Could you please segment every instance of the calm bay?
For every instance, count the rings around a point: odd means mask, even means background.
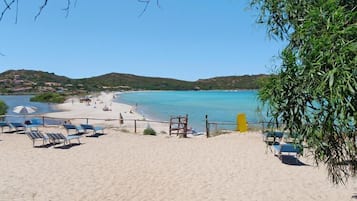
[[[235,123],[237,114],[240,113],[245,113],[249,123],[256,124],[261,120],[261,113],[257,112],[258,107],[261,105],[257,97],[257,90],[225,91],[217,91],[146,91],[136,92],[120,93],[115,101],[137,106],[137,112],[150,119],[168,121],[171,116],[184,115],[188,114],[189,118],[189,125],[195,129],[200,131],[204,130],[205,124],[205,115],[208,115],[209,121],[212,122],[220,122]],[[235,126],[225,126],[225,128],[231,129]]]

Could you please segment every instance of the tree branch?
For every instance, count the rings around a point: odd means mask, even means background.
[[[6,6],[9,6],[6,0],[3,0]]]
[[[4,15],[7,11],[8,10],[10,10],[13,3],[16,3],[14,2],[18,0],[12,0],[11,2],[7,2],[7,0],[3,0],[5,5],[5,7],[1,14],[0,19],[0,21],[3,19]]]
[[[150,4],[151,0],[138,0],[138,2],[143,3],[145,4],[144,8],[140,14],[139,13],[139,17],[140,17],[145,13],[147,9],[149,4]]]
[[[18,18],[18,0],[16,0],[16,11],[15,24],[17,24]]]
[[[159,3],[159,0],[156,0],[157,7],[160,8],[161,7]]]
[[[42,10],[46,7],[48,0],[44,0],[43,4],[41,5],[39,10],[35,17],[34,18],[35,22],[39,16],[42,12]]]
[[[62,10],[66,12],[66,19],[68,17],[70,8],[71,0],[67,0],[67,7],[63,9]]]
[[[3,0],[4,5],[5,3],[5,7],[2,11],[0,17],[0,21],[2,20],[5,15],[12,7],[15,2],[16,4],[16,12],[15,23],[17,23],[18,19],[18,10],[19,0],[10,0],[12,1],[7,0]],[[139,15],[140,18],[144,13],[145,13],[148,8],[149,4],[154,0],[136,0],[140,3],[144,3],[144,7],[142,11]],[[34,18],[35,22],[36,21],[38,17],[39,17],[46,6],[47,6],[48,0],[43,0],[43,2]],[[67,0],[67,4],[65,8],[61,9],[66,12],[66,17],[68,17],[72,0]],[[160,8],[160,0],[155,0],[156,2],[156,6]],[[74,7],[76,7],[77,1],[78,0],[74,0]]]
[[[152,0],[137,0],[138,2],[143,3],[145,4],[144,8],[140,14],[139,15],[140,18],[146,11],[148,7]],[[159,0],[156,0],[156,3],[157,7],[161,8],[160,7]]]

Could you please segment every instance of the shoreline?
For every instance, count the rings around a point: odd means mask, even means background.
[[[238,114],[242,113],[246,114],[246,118],[249,124],[253,127],[262,127],[260,119],[265,117],[264,110],[261,110],[262,115],[257,115],[257,109],[260,105],[256,98],[257,94],[256,90],[233,91],[227,90],[177,91],[171,90],[167,90],[163,91],[153,91],[125,92],[122,100],[127,103],[132,104],[139,103],[139,113],[152,119],[159,120],[169,120],[171,116],[185,115],[188,114],[189,118],[189,126],[198,131],[206,131],[206,116],[208,116],[208,120],[214,124],[216,123],[221,129],[234,130],[236,126],[236,119]]]
[[[92,95],[90,99],[90,103],[80,102],[78,97],[72,97],[66,100],[65,103],[55,105],[56,110],[57,109],[61,111],[57,112],[45,113],[46,116],[52,118],[57,118],[70,120],[71,123],[76,124],[86,123],[103,126],[111,128],[119,128],[133,130],[134,128],[134,121],[137,120],[136,125],[139,129],[139,133],[148,126],[152,127],[158,132],[168,132],[168,126],[164,126],[159,123],[164,121],[156,120],[152,120],[140,114],[135,110],[135,106],[132,106],[128,104],[116,102],[114,100],[115,96],[121,95],[120,93],[112,92],[102,92],[97,95]],[[123,118],[124,124],[119,124],[120,114]],[[147,123],[144,121],[141,122],[140,120],[154,121],[151,123]],[[106,107],[108,110],[106,111],[102,110]]]
[[[229,118],[222,116],[222,112],[217,115],[209,110],[204,113],[200,114],[200,111],[205,111],[205,109],[197,110],[191,107],[187,108],[182,108],[182,105],[178,105],[180,109],[177,110],[168,108],[168,110],[164,110],[160,109],[160,105],[155,106],[150,103],[148,105],[140,102],[140,95],[138,101],[136,103],[136,97],[128,102],[120,102],[120,97],[116,100],[111,100],[110,103],[106,101],[102,104],[98,104],[96,108],[101,109],[106,105],[115,103],[124,104],[126,109],[118,110],[118,112],[125,116],[124,113],[132,111],[138,115],[134,119],[142,119],[161,122],[168,122],[171,116],[175,116],[189,114],[189,127],[200,132],[204,132],[206,127],[205,124],[205,114],[211,114],[209,120],[213,122],[223,122],[223,124],[234,124],[227,126],[223,126],[222,129],[233,130],[235,126],[236,114],[241,113],[247,114],[247,121],[255,128],[259,126],[256,120],[257,118],[255,112],[251,112],[255,109],[242,108],[243,110],[234,106],[232,111],[227,111],[229,114]],[[69,97],[64,104],[51,104],[51,108],[58,110],[54,112],[42,112],[37,115],[49,115],[53,118],[61,118],[53,114],[59,112],[65,118],[84,118],[82,117],[95,118],[99,115],[99,118],[104,118],[102,114],[88,116],[92,112],[89,112],[83,108],[83,114],[74,116],[74,115],[69,114],[71,110],[76,110],[76,108],[70,107],[68,103],[71,99],[75,99],[75,103],[79,101],[77,96]],[[117,92],[97,92],[92,94],[91,99],[92,100],[91,105],[95,102],[100,103],[94,100],[101,96],[110,96],[114,95],[118,97],[124,94],[130,93],[137,94],[149,92],[157,93],[164,92],[177,92],[174,90],[143,90],[141,91]],[[234,90],[202,90],[204,93],[208,91],[213,92],[234,92]],[[110,119],[119,119],[119,114],[116,115],[118,116],[108,115]],[[239,92],[244,91],[250,91],[254,92],[257,90],[239,90]],[[170,108],[175,108],[175,105],[170,104]],[[139,102],[139,106],[135,108],[135,104]],[[196,91],[190,90],[194,95]],[[233,110],[236,112],[232,117]],[[218,111],[221,109],[211,110],[214,111]],[[200,91],[196,92],[200,94]],[[30,113],[29,117],[32,117]],[[129,119],[133,119],[129,116]],[[220,106],[216,108],[222,107]],[[32,115],[36,116],[36,114]]]
[[[144,113],[144,111],[138,111],[138,107],[141,107],[141,105],[138,105],[134,106],[134,104],[129,104],[118,101],[118,102],[115,103],[123,104],[127,105],[133,108],[133,112],[137,114],[143,119],[151,121],[163,122],[167,122],[168,120],[161,119],[153,115]],[[134,91],[118,92],[114,92],[114,95],[119,96],[122,94],[127,93],[136,93],[155,92],[155,90],[148,90],[146,91]]]

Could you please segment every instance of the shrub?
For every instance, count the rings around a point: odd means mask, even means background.
[[[0,100],[0,115],[3,115],[7,113],[8,106],[6,105],[4,101]]]
[[[122,132],[125,133],[129,133],[131,132],[127,129],[123,128],[119,130]]]
[[[56,93],[52,93],[50,92],[48,93],[43,93],[35,96],[30,99],[30,101],[36,102],[40,102],[57,103],[63,103],[65,100],[65,96]]]
[[[156,131],[150,127],[149,127],[145,129],[143,133],[145,134],[143,135],[156,135]]]

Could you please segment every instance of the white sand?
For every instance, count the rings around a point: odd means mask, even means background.
[[[85,103],[80,103],[78,98],[69,99],[63,104],[57,105],[57,109],[64,111],[62,112],[49,113],[45,116],[56,118],[69,119],[72,124],[77,124],[86,123],[108,127],[120,128],[121,130],[125,130],[129,131],[134,132],[134,120],[138,120],[136,122],[137,132],[140,133],[148,126],[155,128],[157,132],[164,132],[168,133],[168,124],[166,123],[151,122],[141,121],[139,120],[150,120],[135,112],[135,106],[132,106],[125,104],[113,102],[113,93],[105,93],[103,92],[98,96],[91,98],[91,102],[89,105]],[[121,114],[124,120],[124,124],[120,124],[119,119]],[[103,109],[106,105],[111,111],[103,111]]]
[[[305,165],[289,165],[283,163],[269,151],[266,154],[266,148],[259,133],[252,132],[245,134],[229,134],[207,139],[203,137],[182,139],[165,135],[149,136],[123,132],[113,129],[107,129],[106,134],[97,138],[81,137],[82,144],[65,149],[51,147],[47,148],[33,148],[32,143],[25,135],[15,134],[0,134],[0,200],[84,200],[138,200],[203,201],[238,200],[257,201],[270,200],[274,201],[315,200],[337,201],[354,200],[352,196],[356,195],[357,191],[356,181],[352,180],[345,186],[334,186],[328,181],[326,172],[323,167],[317,168],[306,158],[299,158]],[[93,115],[97,118],[100,110],[77,104],[66,103],[67,109],[73,111],[61,112],[61,117]],[[118,111],[123,112],[126,117],[133,117],[138,114],[129,113],[130,107],[120,104],[120,110],[112,103],[112,112],[104,112],[103,116],[110,118],[116,118]],[[61,127],[39,128],[44,131],[59,131],[64,132]],[[82,113],[77,112],[82,109]]]
[[[105,119],[119,119],[120,112],[124,119],[142,119],[143,117],[135,112],[135,108],[131,106],[124,104],[113,102],[113,98],[114,94],[112,93],[102,93],[98,96],[92,97],[91,99],[92,101],[88,104],[84,103],[80,103],[78,98],[73,98],[68,100],[63,104],[57,105],[57,109],[63,110],[63,112],[59,112],[46,114],[46,116],[60,118],[70,118],[68,119],[76,118]],[[111,125],[118,126],[119,122],[117,121],[113,122],[107,121],[103,122],[102,120],[101,124],[107,124]],[[71,123],[82,123],[87,120],[83,120],[81,121],[76,121]],[[111,111],[104,111],[103,108],[108,107]],[[95,121],[93,122],[101,122],[99,121]],[[90,123],[94,121],[89,122]]]

